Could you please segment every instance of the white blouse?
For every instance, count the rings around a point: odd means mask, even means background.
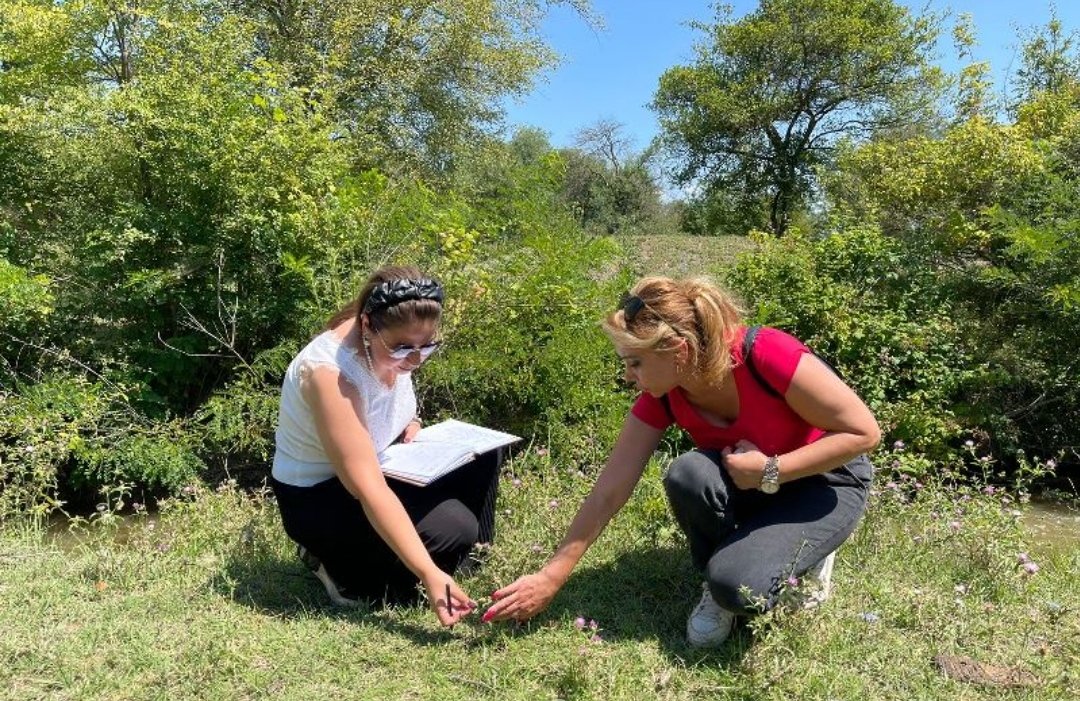
[[[398,375],[393,387],[387,387],[374,375],[353,349],[343,345],[333,331],[326,331],[313,339],[291,362],[286,372],[282,387],[278,424],[275,435],[276,448],[271,475],[278,481],[295,486],[308,487],[333,477],[335,473],[318,436],[311,410],[301,392],[301,386],[316,366],[330,366],[359,390],[360,401],[355,408],[364,421],[378,453],[386,449],[403,431],[416,414],[417,403],[410,374]]]

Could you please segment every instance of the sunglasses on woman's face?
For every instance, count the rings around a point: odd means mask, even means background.
[[[377,330],[375,334],[377,336],[390,357],[396,360],[404,360],[414,353],[419,353],[421,361],[425,360],[441,346],[441,341],[434,341],[418,346],[413,346],[402,344],[397,345],[392,348],[383,340],[380,333]]]

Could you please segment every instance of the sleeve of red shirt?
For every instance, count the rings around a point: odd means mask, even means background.
[[[647,392],[643,392],[638,397],[631,409],[631,414],[648,425],[658,429],[663,429],[671,425],[671,420],[661,401]]]
[[[811,352],[801,341],[781,330],[763,326],[759,331],[755,340],[752,352],[755,367],[770,386],[782,394],[786,393],[794,373],[803,354]]]

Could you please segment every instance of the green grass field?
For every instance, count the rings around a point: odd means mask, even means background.
[[[855,537],[838,552],[835,595],[816,611],[771,614],[741,628],[719,652],[694,652],[683,643],[683,625],[699,586],[664,501],[657,465],[653,464],[632,500],[599,540],[549,610],[522,627],[482,624],[477,619],[443,631],[426,608],[338,610],[330,607],[320,586],[294,557],[271,500],[226,486],[166,503],[158,515],[97,519],[71,532],[49,533],[27,525],[5,527],[0,538],[0,694],[6,699],[530,699],[1056,699],[1080,699],[1080,555],[1073,547],[1048,550],[1026,542],[1013,501],[939,486],[882,489]],[[462,582],[474,598],[483,599],[497,586],[542,563],[560,536],[594,477],[532,451],[514,460],[502,481],[497,543],[480,569]],[[1025,687],[946,679],[932,661],[936,655],[966,656],[1007,671]],[[578,616],[597,621],[599,642],[573,624]],[[1040,570],[1029,576],[1018,564],[1019,553],[1028,552]]]
[[[737,255],[753,247],[754,243],[744,236],[711,236],[656,235],[652,236],[627,236],[619,238],[628,256],[627,265],[636,275],[664,275],[677,278],[705,274],[710,275],[733,264]]]

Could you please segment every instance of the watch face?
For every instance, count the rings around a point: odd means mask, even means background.
[[[764,493],[769,494],[773,494],[777,492],[779,488],[779,484],[777,482],[769,481],[763,481],[760,486],[760,490]]]

